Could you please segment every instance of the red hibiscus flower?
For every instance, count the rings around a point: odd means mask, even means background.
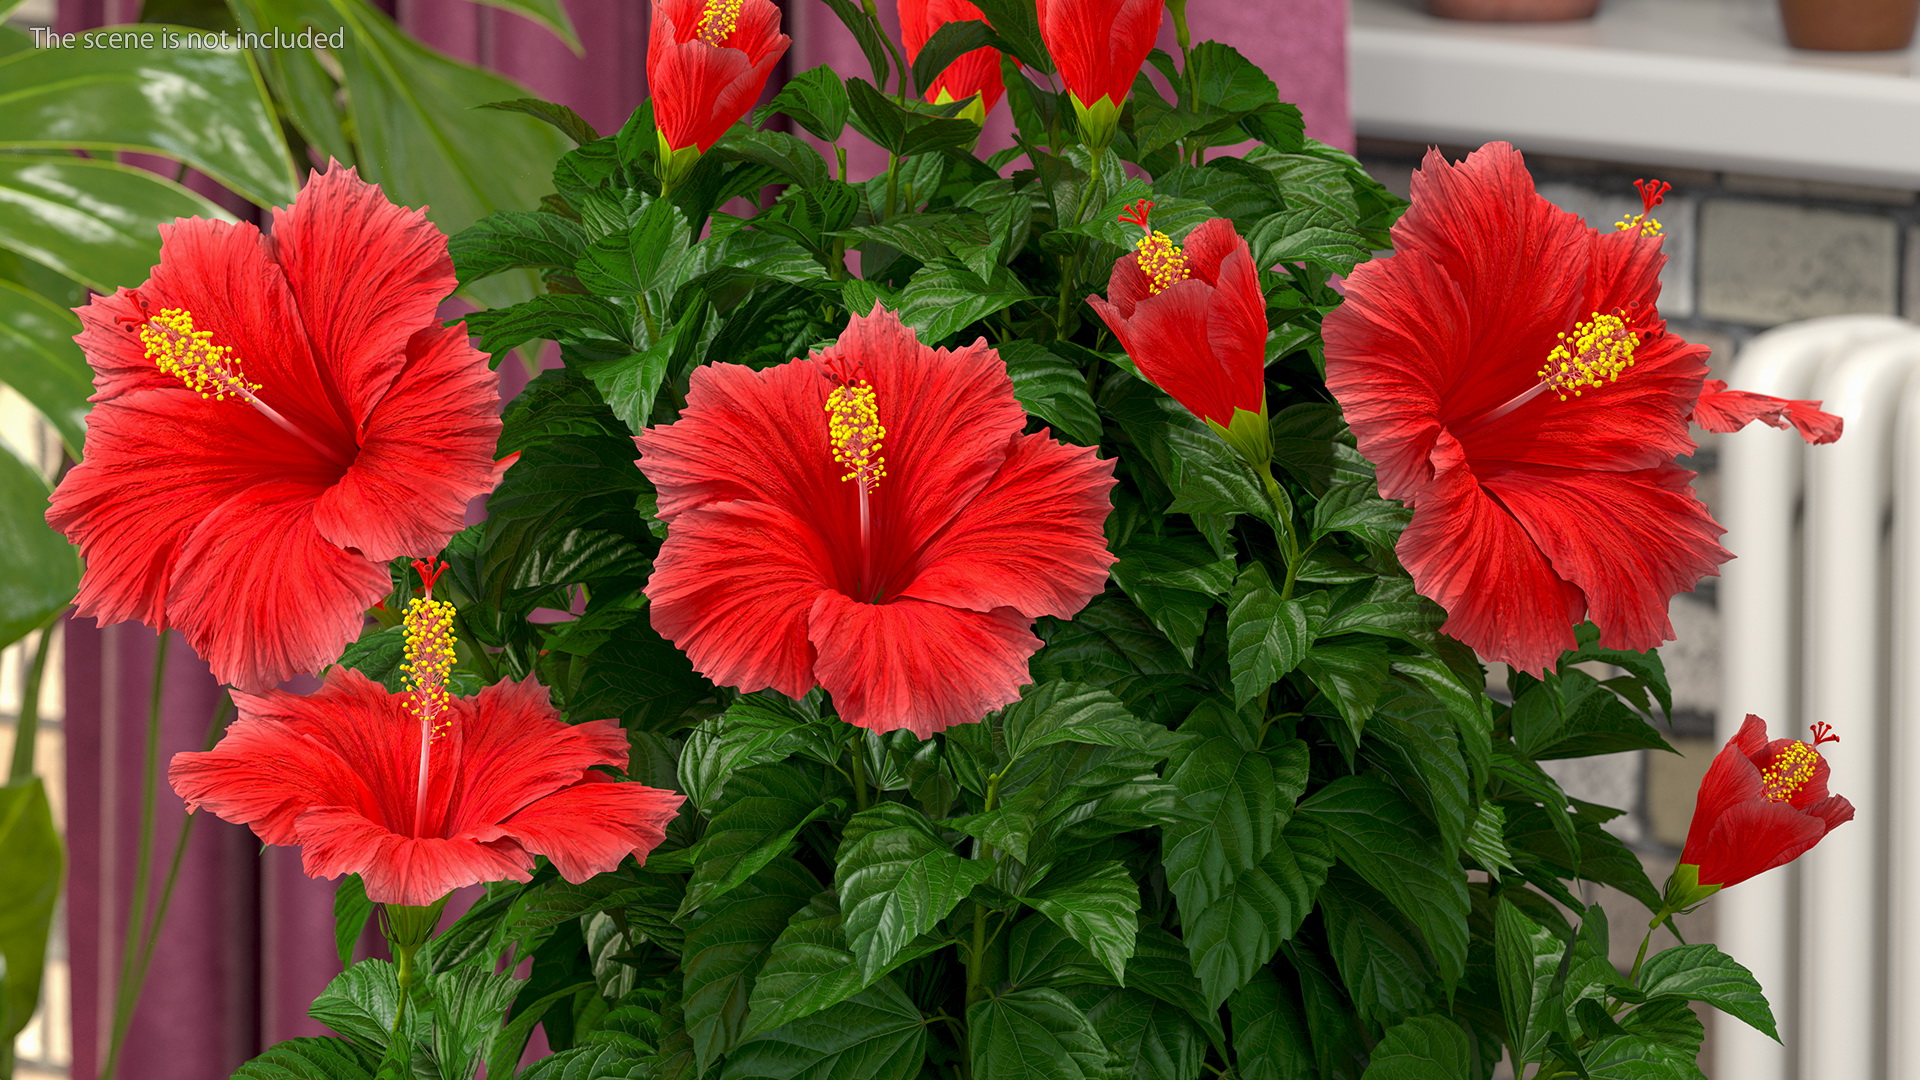
[[[1829,766],[1816,747],[1824,742],[1837,740],[1826,724],[1815,724],[1813,743],[1790,739],[1767,740],[1765,721],[1749,713],[1739,733],[1717,754],[1703,778],[1676,879],[1698,873],[1688,884],[1706,888],[1730,886],[1793,860],[1819,842],[1831,829],[1854,818],[1854,808],[1845,798],[1827,793]],[[1677,897],[1684,904],[1694,897]]]
[[[1040,34],[1065,84],[1090,145],[1104,147],[1110,139],[1124,100],[1152,48],[1164,14],[1164,0],[1038,0],[1037,12]]]
[[[1723,380],[1706,380],[1702,394],[1693,412],[1693,421],[1708,431],[1719,433],[1734,433],[1756,419],[1778,429],[1794,427],[1807,443],[1822,444],[1835,442],[1842,433],[1844,419],[1820,410],[1820,401],[1783,399],[1744,391],[1730,391]]]
[[[1144,375],[1258,463],[1268,456],[1257,449],[1268,442],[1264,381],[1265,349],[1268,332],[1265,303],[1248,245],[1227,219],[1209,219],[1190,232],[1184,250],[1147,224],[1152,203],[1142,200],[1119,220],[1140,225],[1146,233],[1133,252],[1114,263],[1107,299],[1091,295],[1088,299]]]
[[[437,552],[461,526],[467,500],[491,488],[499,426],[497,380],[461,327],[441,328],[436,306],[456,285],[445,239],[420,213],[395,206],[348,168],[335,164],[309,182],[264,238],[254,226],[193,219],[162,227],[162,260],[146,283],[79,308],[84,330],[77,338],[95,373],[85,459],[55,491],[46,520],[79,546],[87,564],[78,599],[79,612],[109,623],[135,618],[157,629],[179,628],[220,680],[254,691],[333,661],[361,629],[364,610],[389,591],[388,559]]]
[[[532,679],[489,686],[473,699],[449,697],[444,682],[452,658],[451,605],[431,600],[431,571],[427,597],[411,601],[406,617],[413,690],[395,695],[356,671],[334,668],[315,695],[235,693],[239,718],[212,752],[177,754],[168,778],[191,812],[203,806],[227,821],[249,825],[266,844],[300,845],[308,876],[362,875],[369,900],[425,907],[459,887],[481,882],[529,879],[534,855],[546,855],[565,878],[576,883],[616,867],[630,852],[641,859],[660,842],[683,797],[674,793],[613,780],[593,766],[626,767],[627,737],[612,719],[569,725],[551,708],[546,691]]]
[[[979,112],[981,118],[994,107],[1004,94],[999,51],[984,47],[967,52],[956,59],[936,78],[925,94],[928,101],[939,104],[980,97]],[[967,0],[898,0],[897,7],[907,61],[912,63],[935,32],[947,23],[971,20],[986,21],[982,11]]]
[[[683,178],[694,162],[756,103],[772,71],[792,41],[780,32],[781,12],[770,0],[653,0],[646,72],[659,142],[663,177],[671,183]]]
[[[1003,363],[982,341],[957,351],[925,347],[895,314],[877,308],[854,320],[832,349],[762,371],[725,363],[697,368],[680,421],[639,435],[640,467],[658,489],[659,516],[671,526],[647,589],[653,626],[713,681],[749,691],[770,687],[795,698],[824,685],[844,720],[876,730],[910,729],[920,736],[973,720],[1016,699],[1039,641],[1029,630],[1036,616],[1071,617],[1103,588],[1112,559],[1103,536],[1114,463],[1040,433],[1028,434]]]
[[[1325,319],[1327,383],[1343,408],[1363,454],[1377,466],[1380,494],[1410,504],[1415,514],[1397,549],[1420,590],[1450,614],[1443,630],[1491,659],[1540,673],[1574,642],[1572,626],[1591,617],[1605,647],[1644,650],[1672,637],[1667,602],[1731,556],[1674,457],[1692,451],[1687,420],[1699,395],[1707,350],[1668,333],[1655,308],[1662,256],[1656,228],[1638,218],[1604,235],[1538,196],[1518,152],[1493,142],[1454,166],[1433,150],[1413,179],[1413,206],[1394,228],[1395,256],[1364,264],[1346,281],[1347,300]]]

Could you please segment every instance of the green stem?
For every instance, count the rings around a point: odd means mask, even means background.
[[[1291,598],[1300,563],[1303,557],[1293,516],[1287,509],[1288,504],[1274,477],[1269,463],[1263,465],[1256,470],[1260,475],[1269,502],[1274,511],[1275,519],[1282,526],[1279,538],[1285,563],[1285,569],[1280,596],[1282,602]]]
[[[112,1080],[140,987],[134,977],[139,951],[136,941],[146,922],[155,825],[154,803],[157,784],[161,709],[167,660],[171,635],[162,631],[156,644],[150,692],[141,800],[141,816],[127,923],[123,938],[109,1047],[100,1080]]]
[[[877,34],[895,63],[898,74],[896,82],[896,92],[897,100],[904,104],[907,94],[907,82],[910,76],[910,66],[906,61],[902,52],[880,19],[874,0],[862,0],[863,9],[872,22]]]
[[[37,736],[38,714],[43,678],[55,626],[68,609],[63,607],[42,625],[32,661],[23,685],[20,711],[15,727],[15,738],[8,777],[10,783],[20,783],[33,775]]]
[[[1672,916],[1673,911],[1663,905],[1650,922],[1627,979],[1637,986],[1637,981],[1646,957],[1652,935],[1660,925]]]
[[[1079,261],[1079,250],[1077,246],[1074,252],[1061,257],[1061,279],[1056,316],[1056,340],[1067,340],[1066,327],[1073,289],[1078,277]],[[1083,186],[1070,226],[1076,226],[1084,220],[1100,176],[1105,148],[1091,150],[1089,174]]]

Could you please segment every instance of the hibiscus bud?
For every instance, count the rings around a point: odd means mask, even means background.
[[[1665,907],[1676,911],[1694,905],[1721,889],[1787,863],[1807,851],[1836,826],[1854,818],[1854,808],[1845,798],[1827,793],[1829,767],[1816,746],[1838,738],[1825,723],[1812,725],[1813,743],[1789,739],[1767,740],[1765,721],[1749,713],[1739,733],[1717,754],[1700,785],[1695,812],[1680,862],[1668,884]]]
[[[1164,12],[1164,0],[1038,0],[1037,13],[1041,36],[1062,77],[1089,147],[1104,148],[1111,140],[1123,104],[1135,78],[1153,46]]]
[[[647,78],[655,119],[662,180],[669,188],[683,180],[703,153],[756,103],[771,73],[792,40],[780,31],[780,10],[769,0],[654,0],[647,56]]]
[[[926,88],[926,100],[935,104],[945,104],[958,101],[968,102],[960,115],[979,124],[1004,95],[999,52],[989,46],[968,51],[954,60]],[[909,63],[916,61],[933,34],[946,24],[971,20],[986,21],[983,12],[968,0],[896,0],[906,58]]]

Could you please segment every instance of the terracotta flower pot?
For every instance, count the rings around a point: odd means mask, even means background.
[[[1600,0],[1425,0],[1428,12],[1437,17],[1485,21],[1561,21],[1589,18],[1595,13]]]
[[[1788,42],[1796,48],[1841,51],[1880,51],[1904,49],[1911,43],[1920,9],[1920,0],[1779,0]]]

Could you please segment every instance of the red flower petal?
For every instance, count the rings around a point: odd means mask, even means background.
[[[834,579],[832,557],[818,531],[783,509],[760,503],[737,501],[683,514],[675,519],[647,586],[651,624],[657,632],[683,650],[695,669],[714,682],[749,692],[770,687],[793,698],[803,696],[814,684],[814,650],[807,637],[807,612]]]
[[[1819,401],[1785,399],[1743,391],[1730,391],[1723,380],[1708,380],[1693,411],[1692,419],[1707,431],[1732,434],[1756,419],[1776,428],[1794,427],[1807,442],[1815,444],[1831,443],[1841,436],[1844,420],[1840,417],[1821,411]]]
[[[522,682],[504,682],[484,688],[476,697],[453,699],[452,733],[458,744],[461,782],[444,809],[445,832],[457,835],[469,831],[481,832],[521,811],[529,805],[577,782],[593,766],[625,767],[629,754],[626,736],[615,721],[603,720],[568,726],[553,708],[547,689],[530,676]]]
[[[1700,880],[1702,884],[1734,885],[1767,870],[1783,865],[1813,847],[1829,831],[1826,822],[1781,803],[1757,799],[1734,805],[1715,821],[1700,853]]]
[[[792,40],[780,32],[780,10],[767,0],[743,0],[734,29],[719,46],[694,38],[705,4],[702,0],[663,0],[654,4],[647,54],[647,80],[656,123],[672,150],[696,145],[703,153],[757,102],[772,71]]]
[[[1041,643],[1028,629],[1032,618],[1008,607],[979,613],[906,598],[883,604],[863,604],[833,592],[823,592],[812,606],[808,633],[820,655],[815,670],[840,716],[850,723],[882,732],[906,728],[922,738],[956,724],[974,721],[1019,698],[1020,688],[1030,681],[1026,662]]]
[[[398,834],[352,810],[339,807],[318,807],[301,816],[298,825],[298,841],[303,850],[303,871],[310,877],[336,878],[348,872],[361,875],[368,898],[376,903],[428,906],[455,889],[482,882],[531,879],[532,857],[510,839],[485,842],[469,837],[414,837]]]
[[[465,525],[464,512],[471,498],[491,491],[495,482],[494,452],[500,432],[498,381],[482,354],[470,346],[463,326],[421,329],[411,337],[392,385],[362,419],[361,450],[342,479],[319,498],[314,515],[315,524],[328,541],[381,563],[402,555],[426,556],[436,553]]]
[[[1164,0],[1038,0],[1037,17],[1041,36],[1067,87],[1084,105],[1093,105],[1105,97],[1117,104],[1124,101],[1139,70],[1152,49],[1164,14]]]
[[[1699,785],[1696,807],[1680,862],[1697,866],[1701,884],[1731,885],[1797,858],[1834,827],[1852,819],[1855,810],[1846,799],[1826,794],[1828,763],[1816,752],[1813,773],[1785,802],[1766,798],[1763,771],[1792,746],[1810,749],[1796,739],[1767,740],[1765,721],[1749,713],[1738,733],[1717,754]]]
[[[1584,591],[1591,619],[1600,626],[1602,647],[1645,651],[1673,637],[1667,604],[1674,594],[1691,590],[1703,576],[1717,574],[1717,565],[1732,557],[1716,540],[1724,532],[1691,491],[1692,473],[1673,466],[1627,472],[1556,470],[1516,465],[1504,470],[1487,469],[1480,478],[1481,486],[1523,526],[1552,563],[1555,573]]]
[[[539,800],[490,832],[515,841],[525,850],[548,857],[566,880],[576,883],[616,868],[631,853],[644,863],[646,854],[663,841],[666,827],[675,816],[685,796],[633,783],[582,782]],[[616,724],[611,725],[615,733],[625,742]]]
[[[1449,614],[1441,631],[1465,643],[1490,660],[1506,662],[1525,672],[1538,673],[1553,665],[1561,653],[1575,644],[1572,626],[1580,621],[1587,605],[1580,589],[1559,576],[1526,527],[1486,492],[1466,466],[1452,437],[1443,432],[1434,452],[1436,471],[1433,482],[1422,494],[1419,508],[1396,547],[1419,592],[1440,604]]]
[[[361,632],[365,610],[389,591],[391,584],[386,568],[326,543],[312,523],[316,489],[286,482],[255,484],[205,516],[179,553],[166,599],[167,616],[220,680],[246,690],[264,689],[294,672],[313,672],[335,659]]]
[[[313,172],[293,206],[273,210],[272,246],[317,354],[326,359],[330,390],[340,396],[334,406],[350,418],[355,432],[362,430],[408,359],[408,341],[416,331],[435,325],[438,304],[457,284],[445,237],[428,221],[424,212],[391,204],[379,187],[360,180],[355,169],[329,160],[327,172]]]
[[[1114,557],[1106,548],[1103,526],[1111,507],[1114,461],[1097,459],[1094,449],[1059,444],[1043,433],[1012,436],[1012,448],[995,478],[919,556],[920,571],[900,595],[981,612],[1009,606],[1032,616],[1071,617],[1103,590]]]

